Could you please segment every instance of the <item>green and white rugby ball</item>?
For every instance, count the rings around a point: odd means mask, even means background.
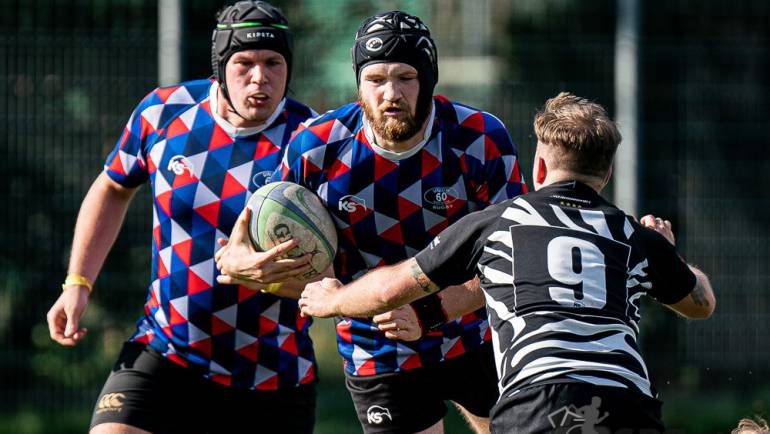
[[[297,278],[301,280],[310,279],[326,270],[332,262],[337,250],[337,233],[331,217],[318,197],[304,186],[288,182],[276,182],[267,184],[255,191],[246,205],[251,211],[251,218],[249,224],[249,233],[253,242],[257,248],[264,251],[291,239],[298,239],[300,243],[285,255],[290,258],[297,258],[309,253],[313,256],[310,262],[313,269]]]

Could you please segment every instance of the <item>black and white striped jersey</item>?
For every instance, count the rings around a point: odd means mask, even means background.
[[[417,262],[430,279],[441,287],[462,283],[479,274],[486,299],[502,396],[531,385],[559,382],[586,382],[596,385],[622,387],[654,396],[645,364],[637,346],[640,299],[645,294],[665,304],[676,303],[689,294],[695,285],[695,277],[670,243],[660,234],[641,225],[604,199],[589,187],[574,180],[549,185],[537,191],[468,215],[441,233],[430,245],[416,256]]]

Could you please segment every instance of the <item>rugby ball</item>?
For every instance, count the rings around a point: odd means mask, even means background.
[[[297,258],[309,253],[312,254],[311,270],[297,278],[301,280],[309,279],[325,271],[334,259],[337,247],[337,236],[334,224],[320,199],[312,192],[303,186],[288,182],[276,182],[267,184],[255,191],[246,205],[251,211],[249,226],[249,233],[252,241],[258,249],[264,251],[284,242],[296,238],[300,243],[285,255],[289,258]]]

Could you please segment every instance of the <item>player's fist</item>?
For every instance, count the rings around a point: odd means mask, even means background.
[[[675,245],[675,239],[672,228],[672,224],[669,220],[665,220],[659,217],[655,217],[653,214],[648,214],[641,218],[640,222],[641,224],[658,232],[662,235],[673,245]]]
[[[86,334],[88,329],[79,327],[80,319],[84,313],[88,303],[89,289],[84,286],[71,286],[62,291],[60,296],[48,312],[47,317],[49,332],[51,339],[64,346],[75,346]]]
[[[326,317],[332,317],[340,314],[336,301],[336,296],[339,290],[343,285],[339,280],[331,278],[324,278],[323,280],[306,285],[299,300],[299,307],[303,316]]]

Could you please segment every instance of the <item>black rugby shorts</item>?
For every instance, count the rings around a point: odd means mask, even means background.
[[[351,395],[360,422],[365,433],[411,434],[429,428],[444,417],[447,411],[444,401],[450,400],[462,406],[471,413],[480,417],[487,417],[498,396],[497,379],[491,343],[486,343],[477,349],[468,353],[428,367],[413,369],[398,373],[389,373],[363,377],[346,375],[346,385]]]
[[[140,343],[126,342],[123,349],[97,400],[92,416],[91,427],[110,422],[125,424],[157,434],[164,433],[312,433],[315,420],[315,410],[316,396],[315,383],[289,390],[271,391],[260,391],[236,389],[217,384],[172,362]]]
[[[490,427],[493,434],[577,434],[582,433],[611,434],[659,434],[665,431],[661,418],[661,402],[641,393],[618,387],[598,386],[581,382],[568,382],[531,386],[510,395],[505,392],[492,411]]]

